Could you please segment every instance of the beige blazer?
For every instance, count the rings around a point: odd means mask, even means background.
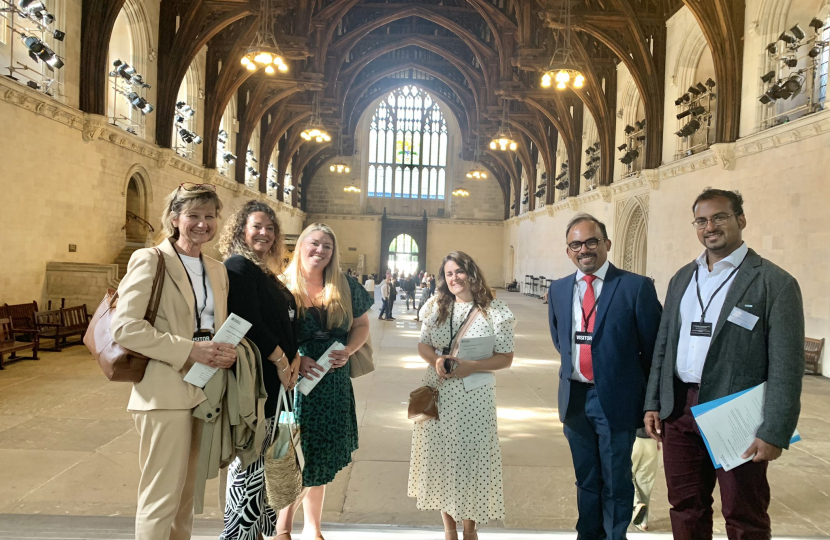
[[[192,338],[195,329],[194,296],[183,265],[170,242],[165,240],[158,246],[165,258],[166,272],[157,318],[153,327],[143,318],[149,301],[158,260],[154,249],[137,250],[130,259],[127,271],[118,288],[119,299],[111,328],[113,339],[122,346],[151,358],[142,382],[134,384],[127,410],[145,411],[160,409],[192,409],[206,399],[202,389],[185,382],[183,378],[190,366],[188,359],[193,345]],[[216,330],[225,322],[227,312],[228,277],[224,265],[208,256],[202,256],[213,292]]]

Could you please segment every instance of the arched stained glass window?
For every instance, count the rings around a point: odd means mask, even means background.
[[[447,123],[437,102],[426,91],[414,86],[404,86],[395,90],[381,101],[372,119],[369,136],[369,173],[367,195],[372,197],[444,199],[448,144]]]

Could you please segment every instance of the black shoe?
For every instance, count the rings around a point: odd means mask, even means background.
[[[387,318],[384,320],[389,321],[393,321],[397,319],[393,318]]]
[[[632,522],[635,526],[639,526],[643,521],[647,515],[647,506],[642,503],[638,503],[634,508]]]

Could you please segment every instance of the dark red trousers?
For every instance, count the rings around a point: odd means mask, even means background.
[[[770,490],[767,478],[767,462],[756,463],[748,462],[729,471],[714,468],[690,408],[698,403],[699,388],[676,381],[675,389],[676,403],[673,415],[663,422],[663,449],[669,501],[672,506],[670,515],[674,540],[705,540],[713,538],[713,494],[715,483],[719,484],[727,535],[730,540],[768,540],[772,537],[768,508],[770,501]]]

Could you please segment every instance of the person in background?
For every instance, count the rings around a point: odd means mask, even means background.
[[[476,524],[503,519],[505,509],[503,493],[502,464],[497,429],[495,379],[491,372],[509,368],[513,359],[515,317],[504,302],[495,300],[478,265],[466,253],[453,251],[444,258],[439,273],[439,292],[422,326],[418,353],[428,365],[422,384],[439,389],[438,418],[414,423],[408,487],[408,496],[416,497],[419,510],[441,511],[446,540],[458,540],[457,523],[463,522],[463,540],[477,540]],[[469,317],[469,326],[465,337],[496,336],[491,357],[476,361],[459,359],[449,356],[454,338]],[[481,386],[466,391],[464,378],[474,374],[489,374],[493,378]],[[450,372],[446,368],[445,359],[452,363]]]
[[[430,298],[429,294],[429,290],[426,284],[422,284],[420,291],[420,297],[419,302],[416,313],[415,320],[416,322],[421,320],[420,315],[421,310],[426,303]]]
[[[429,293],[430,297],[435,294],[436,286],[436,279],[434,274],[430,274],[429,279]]]
[[[389,283],[389,292],[387,302],[386,321],[392,321],[396,319],[392,316],[393,312],[393,306],[396,299],[397,291],[396,280],[393,276]]]
[[[652,281],[646,277],[618,269],[607,260],[611,245],[604,224],[589,214],[578,214],[568,224],[566,230],[566,252],[577,269],[575,273],[551,283],[548,295],[549,324],[553,343],[561,355],[560,380],[558,396],[560,420],[572,454],[577,490],[578,519],[576,527],[579,538],[624,540],[631,521],[634,490],[631,459],[637,428],[642,427],[641,413],[648,374],[662,310]]]
[[[330,227],[320,222],[308,226],[299,237],[292,261],[283,276],[297,303],[300,332],[298,338],[301,358],[300,376],[320,379],[310,394],[295,393],[295,415],[301,431],[302,448],[305,464],[302,472],[304,491],[296,502],[280,511],[277,540],[290,540],[295,514],[301,503],[304,511],[303,539],[322,540],[321,523],[326,486],[335,478],[337,472],[352,463],[352,454],[358,447],[358,429],[355,401],[348,362],[350,356],[360,349],[369,337],[369,322],[367,312],[374,300],[356,280],[345,275],[340,269],[337,239]],[[331,369],[326,372],[317,361],[336,341],[345,347],[330,353]]]
[[[374,299],[375,289],[375,281],[374,274],[370,274],[364,284],[364,288],[367,290]]]
[[[693,201],[693,226],[705,250],[693,261],[681,268],[668,284],[665,313],[660,325],[645,403],[645,427],[649,435],[662,443],[673,536],[678,540],[711,540],[713,532],[713,492],[716,482],[720,487],[722,510],[729,539],[770,539],[771,525],[768,509],[771,496],[767,474],[769,462],[777,459],[788,446],[798,421],[805,360],[804,349],[805,327],[803,303],[799,284],[790,274],[748,248],[741,235],[748,224],[739,192],[707,188]],[[730,470],[715,469],[690,408],[754,387],[766,382],[763,421],[744,457],[753,459]]]
[[[406,297],[406,306],[407,312],[410,308],[410,300],[412,303],[412,309],[416,308],[415,307],[415,293],[416,285],[414,276],[410,276],[404,279],[402,287],[405,293]]]
[[[223,323],[227,315],[228,278],[224,265],[202,254],[202,247],[215,236],[221,203],[212,184],[184,183],[166,197],[161,222],[165,239],[158,246],[166,266],[156,321],[152,326],[145,318],[159,258],[155,249],[140,249],[133,254],[118,288],[119,300],[112,319],[111,332],[115,342],[125,348],[150,358],[143,379],[133,385],[127,408],[132,414],[140,441],[138,454],[140,471],[135,526],[135,540],[185,540],[191,538],[197,465],[202,423],[193,417],[194,408],[207,399],[202,389],[182,380],[194,363],[201,363],[213,368],[230,369],[237,359],[234,346],[210,341],[212,335]]]
[[[264,454],[271,442],[276,420],[280,387],[292,390],[299,374],[300,359],[296,337],[299,332],[296,315],[297,308],[294,296],[277,277],[281,273],[283,242],[279,221],[273,209],[263,201],[251,200],[243,205],[228,219],[217,247],[224,256],[230,284],[228,300],[229,311],[251,323],[246,337],[256,345],[262,356],[262,374],[268,397],[265,403],[266,432],[259,458],[245,469],[238,458],[229,467],[223,531],[219,540],[247,540],[261,535],[276,536],[277,512],[266,504],[264,469]]]
[[[659,444],[650,438],[644,428],[639,428],[637,432],[632,455],[632,475],[634,483],[634,503],[632,523],[635,527],[644,532],[648,530],[648,522],[650,498],[656,476],[658,465]]]
[[[386,279],[382,282],[381,287],[382,307],[378,318],[379,320],[391,317],[391,311],[389,303],[389,298],[391,287],[391,276],[387,275]]]

